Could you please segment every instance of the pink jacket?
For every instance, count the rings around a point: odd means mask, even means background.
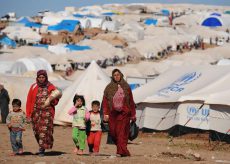
[[[68,114],[72,116],[77,113],[77,108],[74,106],[69,109]],[[86,108],[85,119],[88,120],[90,119],[90,113]]]

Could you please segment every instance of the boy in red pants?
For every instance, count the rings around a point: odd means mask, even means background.
[[[88,134],[87,141],[88,141],[89,153],[93,155],[97,155],[99,153],[99,149],[101,140],[102,133],[101,124],[102,119],[101,118],[99,110],[100,108],[100,102],[96,100],[94,101],[92,101],[91,106],[92,106],[92,110],[90,112],[89,132]]]

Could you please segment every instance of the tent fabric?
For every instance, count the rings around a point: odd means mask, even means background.
[[[76,26],[80,24],[80,22],[76,20],[64,20],[62,21],[56,25],[50,26],[48,26],[48,30],[54,31],[58,31],[65,30],[71,32],[73,32],[74,31]]]
[[[213,13],[209,15],[212,16],[219,16],[220,18],[221,14],[219,13]]]
[[[91,27],[94,28],[101,28],[104,22],[105,22],[105,18],[95,17],[86,17],[90,20],[91,24]]]
[[[132,91],[133,90],[137,88],[140,87],[140,84],[135,84],[137,83],[133,84],[129,84],[129,85]]]
[[[102,25],[102,30],[117,31],[118,31],[119,27],[120,26],[118,21],[105,21]]]
[[[49,62],[46,60],[42,58],[22,58],[18,60],[12,65],[11,70],[11,74],[23,74],[29,71],[37,71],[41,69],[47,70],[49,72],[53,72],[52,68]]]
[[[65,90],[64,89],[63,95],[59,102],[59,103],[56,107],[56,109],[55,120],[61,122],[59,121],[66,123],[71,123],[72,121],[72,117],[68,115],[68,110],[73,106],[73,102],[72,101],[75,94],[83,95],[86,101],[86,106],[90,111],[91,107],[91,103],[93,100],[97,100],[101,102],[103,96],[103,92],[106,86],[110,81],[110,77],[105,73],[104,73],[94,60],[93,60],[84,73],[79,76],[74,83]]]
[[[33,44],[34,47],[42,47],[48,49],[48,46],[50,45],[44,44]]]
[[[2,61],[1,59],[0,64],[0,73],[7,74],[5,73],[9,73],[14,62],[12,61]]]
[[[170,11],[166,9],[162,9],[161,12],[164,16],[169,16],[170,15]]]
[[[129,42],[134,42],[139,40],[143,40],[144,38],[144,28],[137,23],[137,22],[132,21],[127,23],[122,27],[121,27],[119,31],[120,35],[121,35]]]
[[[9,38],[13,39],[17,38],[18,39],[23,39],[27,40],[27,42],[35,43],[39,41],[40,41],[41,37],[41,35],[40,35],[36,32],[31,29],[31,28],[23,26],[7,26],[6,28],[1,31],[5,33],[6,33]]]
[[[229,107],[221,105],[204,105],[201,103],[194,101],[195,102],[183,103],[179,104],[175,103],[153,104],[145,104],[145,103],[138,105],[137,112],[137,122],[140,128],[145,128],[157,130],[167,130],[177,125],[180,125],[184,127],[188,127],[197,129],[208,130],[212,130],[217,131],[226,135],[229,129],[229,124],[230,116]]]
[[[104,12],[106,13],[102,13],[102,15],[108,16],[112,16],[117,14],[113,12]]]
[[[217,63],[217,65],[230,65],[230,59],[220,59]]]
[[[27,27],[32,27],[39,28],[43,25],[38,23],[33,22],[29,22],[24,25]]]
[[[16,48],[16,42],[15,41],[10,39],[9,37],[5,36],[1,38],[0,39],[0,43],[4,45],[10,46],[14,48]]]
[[[76,45],[66,45],[65,47],[69,49],[71,51],[78,51],[89,50],[92,48],[90,46],[86,46]]]
[[[20,19],[16,22],[22,24],[23,24],[27,27],[33,27],[40,28],[42,25],[38,23],[36,23],[32,21],[28,18],[26,17],[24,17]]]
[[[211,27],[215,27],[222,26],[223,25],[221,20],[219,19],[221,18],[215,17],[209,17],[207,18],[203,21],[201,25],[204,26]]]
[[[91,47],[90,46],[74,45],[62,44],[58,44],[56,45],[50,45],[48,46],[48,50],[56,54],[64,54],[74,51],[80,51],[91,50]]]
[[[24,17],[20,18],[17,22],[18,23],[25,24],[30,22],[32,21],[28,19],[30,18]]]
[[[159,22],[155,19],[146,19],[144,23],[147,25],[157,25],[157,22]]]
[[[79,18],[83,18],[87,17],[92,18],[96,18],[98,17],[94,15],[90,15],[86,14],[87,15],[76,13],[78,14],[74,14],[73,16]]]

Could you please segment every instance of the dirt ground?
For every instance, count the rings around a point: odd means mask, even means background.
[[[0,124],[0,163],[21,164],[21,163],[46,164],[50,163],[54,164],[73,163],[77,164],[100,163],[123,163],[142,164],[163,163],[161,164],[170,163],[180,164],[189,163],[201,164],[206,163],[230,163],[230,145],[222,142],[213,142],[209,143],[208,139],[204,137],[200,137],[196,134],[192,137],[169,138],[166,134],[152,133],[140,133],[138,138],[128,144],[128,147],[131,153],[132,157],[116,157],[115,154],[116,150],[115,146],[106,144],[106,140],[107,134],[104,132],[101,144],[100,153],[98,156],[88,156],[88,148],[84,151],[84,155],[80,156],[72,153],[74,146],[71,136],[72,127],[55,126],[54,131],[54,146],[52,150],[47,151],[44,157],[37,156],[38,146],[33,135],[31,125],[27,125],[26,130],[23,135],[24,154],[19,156],[8,156],[12,152],[9,137],[9,133],[5,124]]]

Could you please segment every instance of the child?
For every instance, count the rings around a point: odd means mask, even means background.
[[[88,140],[89,153],[95,155],[97,155],[98,154],[100,145],[102,132],[101,123],[102,119],[101,118],[99,108],[100,110],[100,102],[96,100],[94,102],[93,100],[91,104],[92,108],[92,111],[90,111],[90,131],[88,135],[87,142]]]
[[[76,146],[75,150],[74,148],[74,153],[79,154],[77,155],[82,155],[85,148],[86,132],[86,122],[89,118],[89,113],[85,106],[85,100],[83,96],[79,95],[75,95],[73,100],[74,106],[68,112],[68,114],[73,115],[73,119],[72,126],[73,127],[72,136],[74,142]]]
[[[13,151],[11,154],[13,156],[19,154],[19,155],[23,153],[22,136],[22,131],[26,130],[25,129],[24,126],[26,122],[26,118],[25,114],[21,109],[21,101],[18,99],[13,99],[12,103],[13,111],[8,114],[6,121],[8,127],[10,131],[10,139]]]

